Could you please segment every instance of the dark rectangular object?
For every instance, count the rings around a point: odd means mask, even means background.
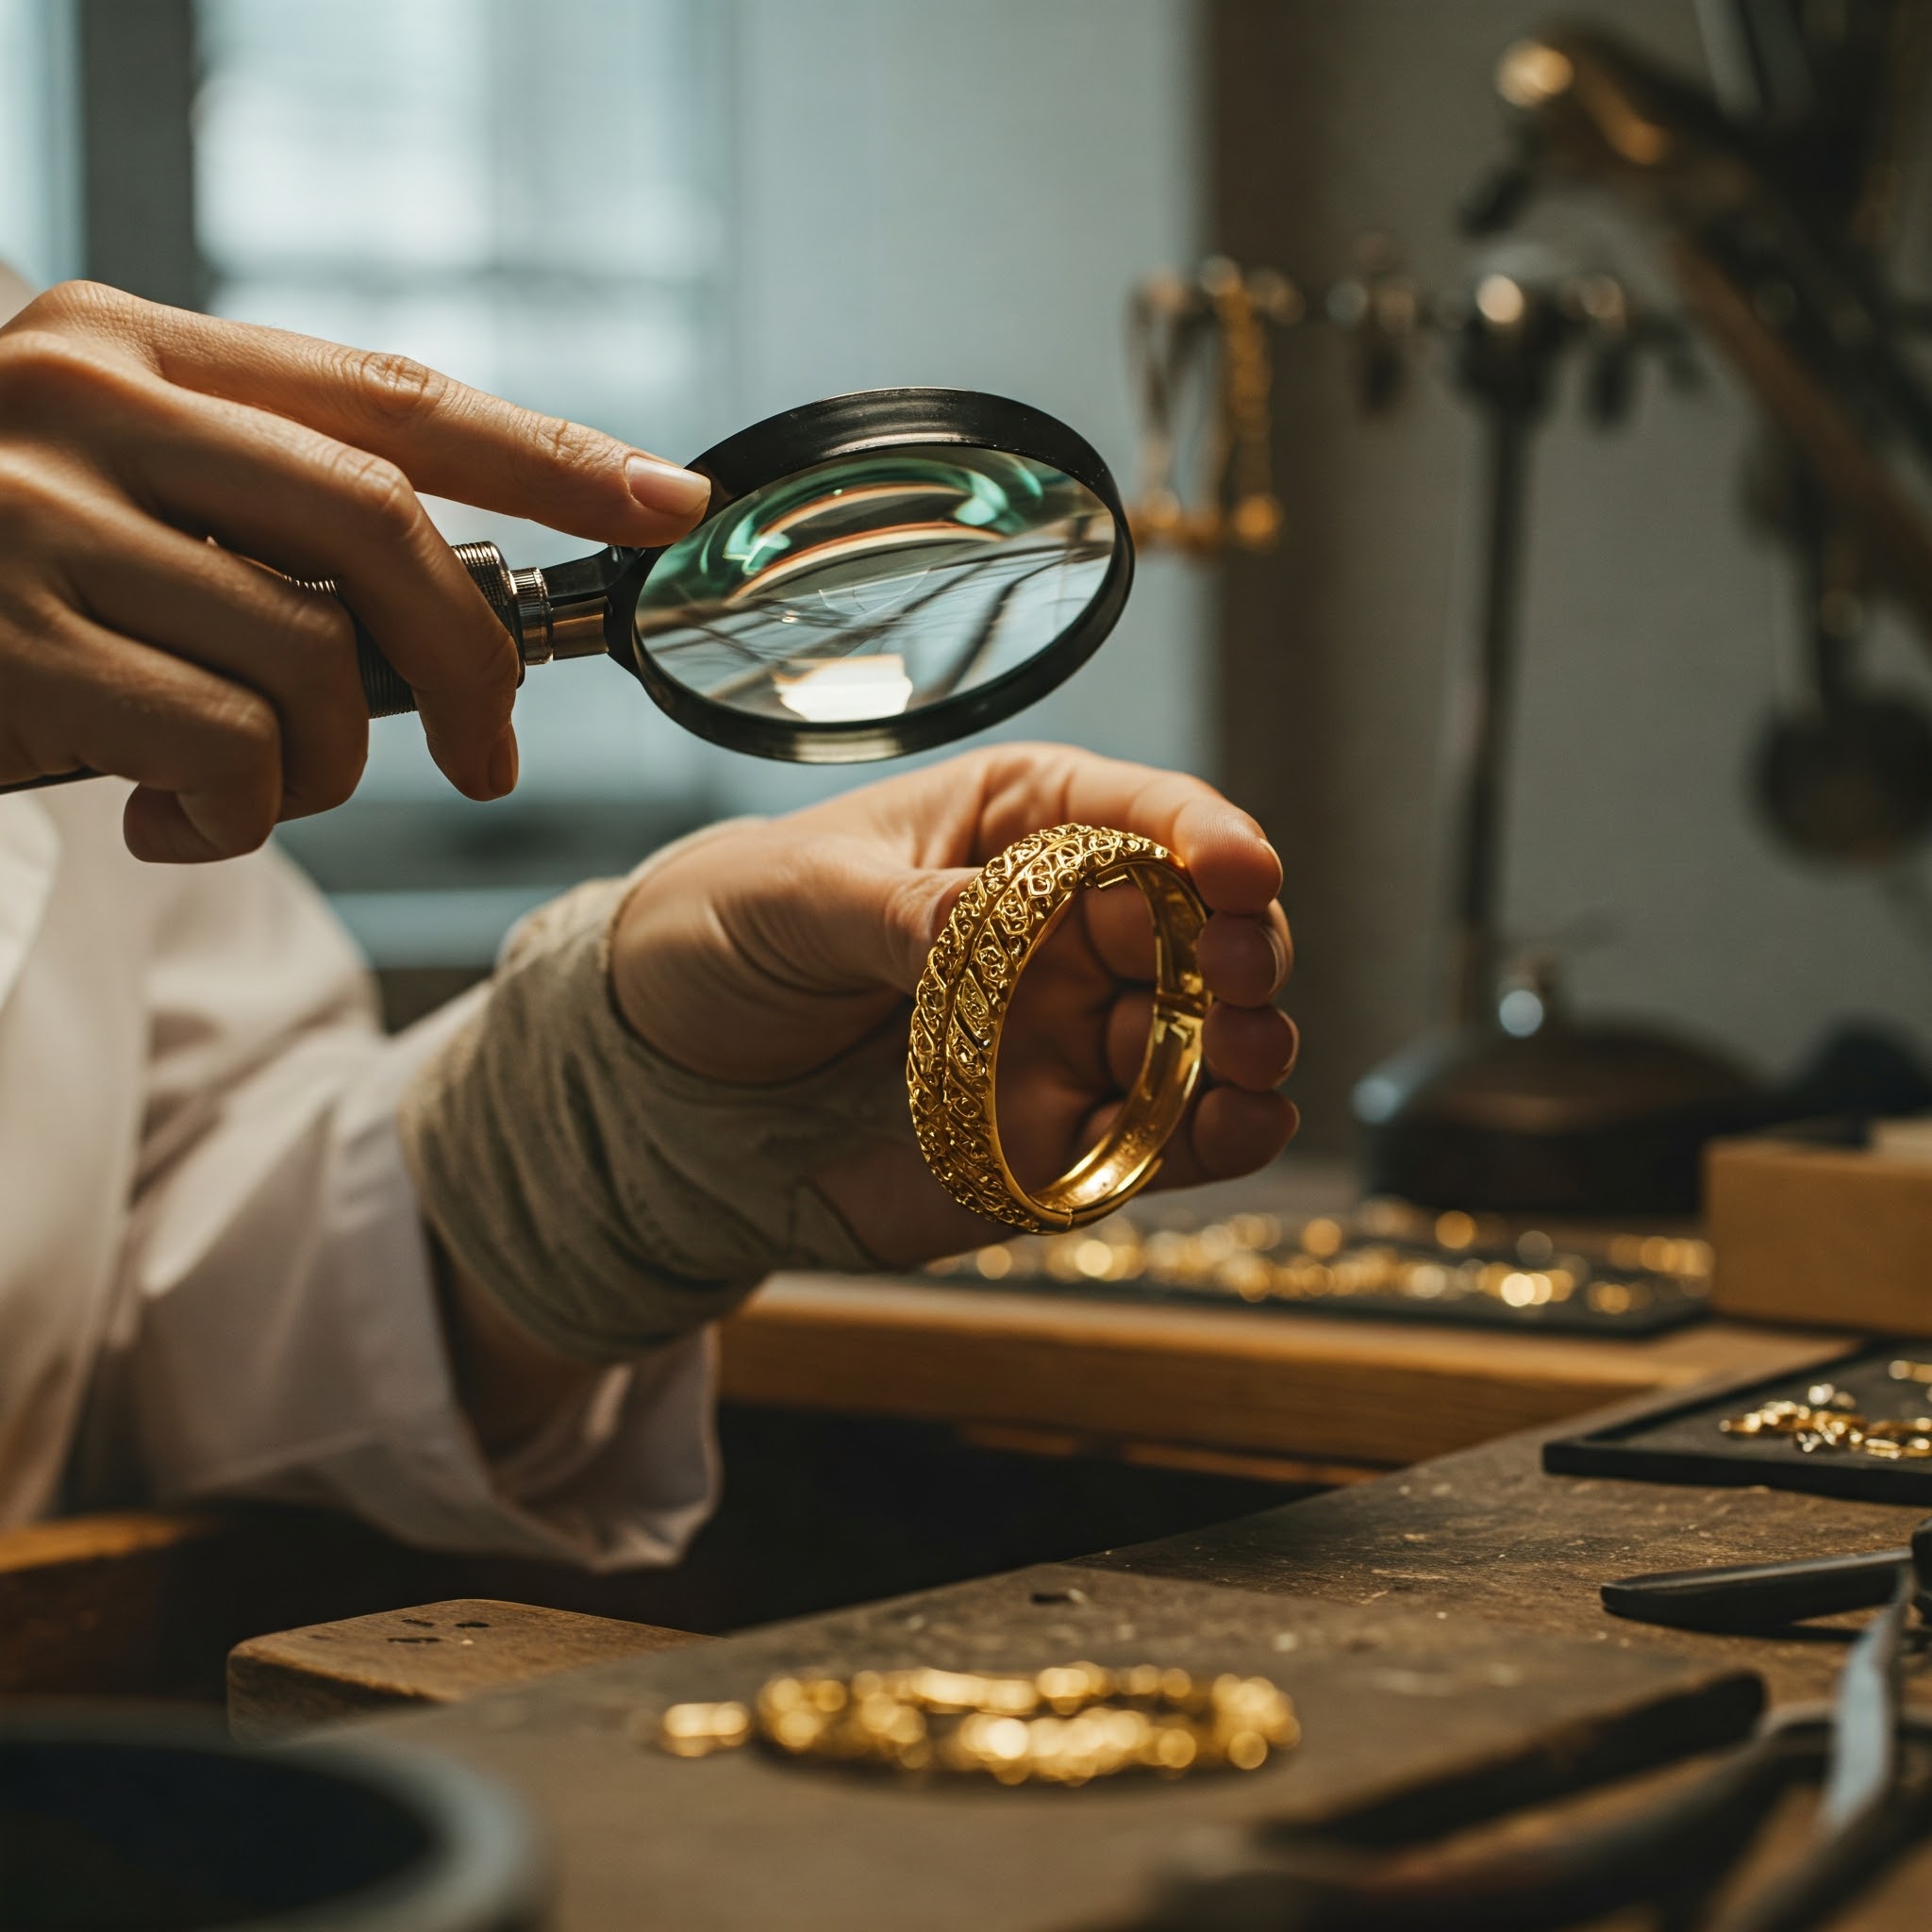
[[[1802,1451],[1789,1436],[1724,1436],[1717,1424],[1774,1399],[1802,1400],[1810,1385],[1824,1379],[1848,1391],[1867,1415],[1886,1417],[1932,1412],[1932,1391],[1919,1383],[1893,1381],[1888,1371],[1891,1361],[1924,1353],[1924,1346],[1887,1339],[1826,1357],[1802,1370],[1790,1371],[1712,1396],[1706,1394],[1543,1445],[1542,1461],[1546,1473],[1715,1487],[1766,1486],[1853,1500],[1932,1507],[1932,1460],[1886,1461],[1847,1451]]]
[[[1193,1307],[1222,1307],[1293,1319],[1302,1314],[1379,1322],[1412,1322],[1510,1331],[1634,1338],[1657,1334],[1706,1319],[1710,1311],[1703,1295],[1685,1292],[1655,1293],[1647,1302],[1613,1313],[1593,1308],[1582,1302],[1515,1307],[1485,1298],[1426,1300],[1391,1293],[1357,1293],[1292,1301],[1272,1298],[1251,1301],[1214,1288],[1139,1281],[1068,1282],[1037,1274],[1003,1278],[999,1287],[1059,1298]]]

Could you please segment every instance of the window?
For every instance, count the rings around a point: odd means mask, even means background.
[[[0,258],[34,286],[42,286],[74,274],[78,260],[75,194],[73,18],[63,0],[0,0]]]
[[[290,7],[281,0],[199,0],[196,25],[202,74],[195,118],[195,224],[215,312],[409,354],[465,381],[682,458],[717,435],[727,304],[724,8],[698,0],[335,0],[326,8]],[[532,675],[518,704],[525,777],[514,798],[482,810],[451,795],[408,721],[376,725],[364,787],[341,813],[287,828],[284,841],[320,877],[382,964],[484,958],[515,913],[587,871],[622,865],[711,810],[706,751],[669,724],[614,665],[551,666]],[[490,536],[519,564],[581,554],[591,545],[454,505],[430,506],[451,541]]]
[[[844,390],[936,382],[1023,396],[1077,426],[1126,481],[1135,462],[1132,394],[1117,350],[1124,291],[1148,268],[1198,253],[1193,0],[0,0],[0,249],[43,282],[82,268],[136,292],[418,356],[459,377],[682,458],[773,411]],[[584,661],[536,672],[518,699],[525,778],[514,798],[481,808],[458,799],[432,770],[411,720],[378,724],[366,785],[349,806],[278,835],[323,883],[380,964],[483,963],[516,913],[581,876],[627,865],[664,838],[723,812],[784,809],[876,774],[737,758],[678,732],[617,667]],[[1008,730],[1199,770],[1205,761],[1205,603],[1198,575],[1153,558],[1107,651]],[[491,536],[521,564],[582,554],[583,542],[450,506],[431,506],[451,540]]]

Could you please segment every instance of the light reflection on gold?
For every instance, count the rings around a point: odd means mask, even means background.
[[[1343,1231],[1338,1221],[1325,1217],[1319,1217],[1305,1224],[1301,1235],[1301,1246],[1307,1253],[1324,1258],[1339,1253],[1344,1239]]]
[[[780,1757],[924,1775],[938,1772],[991,1777],[1002,1785],[1035,1783],[1074,1787],[1124,1773],[1171,1776],[1206,1768],[1251,1772],[1300,1742],[1301,1728],[1291,1699],[1269,1678],[1223,1673],[1209,1676],[1149,1663],[1116,1671],[1083,1660],[1024,1675],[994,1675],[928,1668],[858,1672],[849,1679],[787,1675],[768,1680],[751,1707],[740,1702],[676,1705],[665,1711],[655,1726],[658,1748],[683,1758],[740,1748],[755,1738]],[[633,1721],[632,1736],[649,1737],[648,1725]]]
[[[1575,76],[1573,62],[1559,49],[1532,39],[1524,39],[1507,48],[1498,64],[1495,84],[1500,94],[1510,105],[1524,110],[1536,108],[1568,90]]]

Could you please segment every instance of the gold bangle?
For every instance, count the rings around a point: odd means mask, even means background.
[[[930,1170],[963,1206],[988,1218],[1037,1234],[1091,1224],[1124,1203],[1150,1181],[1200,1079],[1207,997],[1195,953],[1208,910],[1180,861],[1163,847],[1136,834],[1066,824],[1024,837],[996,857],[962,892],[926,963],[915,994],[907,1082],[917,1138]],[[1015,1179],[1002,1151],[995,1097],[999,1043],[1013,991],[1027,962],[1085,887],[1104,891],[1130,880],[1141,890],[1154,922],[1156,964],[1152,1022],[1141,1070],[1108,1133],[1067,1174],[1035,1193]]]

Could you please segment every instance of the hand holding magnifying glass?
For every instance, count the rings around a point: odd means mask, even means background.
[[[686,728],[741,752],[812,763],[876,759],[941,744],[1007,718],[1062,681],[1100,645],[1125,604],[1134,566],[1126,521],[1107,466],[1075,432],[1029,406],[971,391],[876,391],[797,408],[725,440],[683,473],[569,425],[547,424],[406,363],[159,309],[104,291],[67,289],[28,307],[0,346],[0,510],[25,539],[0,624],[0,781],[47,785],[112,772],[138,781],[125,825],[137,857],[221,858],[259,843],[276,820],[339,804],[360,774],[369,718],[420,708],[432,749],[459,789],[490,797],[514,782],[509,696],[526,670],[560,658],[610,656]],[[1192,1103],[1203,1064],[1227,1052],[1266,1094],[1291,1049],[1278,1015],[1236,1047],[1212,957],[1232,910],[1252,923],[1274,887],[1247,878],[1223,907],[1158,843],[1128,870],[1164,908],[1147,1063],[1127,1089],[1158,1088],[1152,1110],[1124,1113],[1092,1176],[1082,1167],[1045,1191],[1074,1190],[1079,1220],[1106,1210],[1151,1177],[1185,1124],[1177,1174],[1236,1164],[1286,1129],[1279,1104],[1257,1097],[1238,1125],[1227,1096]],[[968,1005],[914,1032],[909,1091],[926,1159],[960,1203],[979,1202],[944,1121],[990,1113],[1006,1013],[1023,970],[1032,990],[1013,1009],[1016,1041],[1037,1008],[1059,1037],[1052,964],[1028,965],[1080,888],[1119,884],[1109,862],[1079,879],[1044,858],[974,932],[956,978]],[[513,569],[491,544],[442,545],[417,502],[403,462],[423,483],[556,524],[620,529],[625,540],[558,567]],[[1083,1132],[1109,1080],[1026,1099],[982,1152],[977,1185],[1026,1206],[1027,1158]],[[889,926],[863,905],[803,907],[780,893],[775,912],[810,910],[803,949]],[[1107,1031],[1120,935],[1091,943],[1082,1015]],[[855,989],[872,1028],[908,990],[873,962]],[[908,837],[956,777],[933,774],[938,788],[891,793]],[[959,1218],[927,1204],[884,1244],[917,1246]],[[977,833],[948,844],[927,838],[941,869],[991,859]],[[1145,802],[1124,794],[1112,831],[1073,827],[1109,854]],[[977,1070],[958,1094],[930,1085],[963,1052]],[[1009,1068],[1050,1064],[1043,1041],[1005,1054]],[[591,1009],[608,1006],[591,930]],[[1105,934],[1115,915],[1080,912],[1072,927]],[[1053,885],[1031,924],[1008,915]],[[775,917],[765,874],[751,899]],[[804,1035],[829,1037],[816,1004]]]
[[[517,774],[509,717],[520,669],[511,641],[425,512],[415,491],[435,491],[610,542],[664,544],[690,527],[710,493],[703,480],[592,430],[539,416],[460,386],[408,360],[163,308],[90,284],[66,284],[27,306],[0,335],[0,787],[53,778],[83,766],[137,781],[125,826],[137,857],[177,860],[225,858],[258,846],[277,821],[330,808],[352,792],[366,758],[368,718],[353,627],[339,604],[295,589],[286,575],[337,577],[371,637],[415,687],[431,752],[458,790],[480,799],[508,791]]]
[[[1134,555],[1114,483],[1096,452],[1066,425],[1024,404],[973,391],[894,388],[827,399],[770,418],[704,453],[690,467],[711,487],[704,519],[689,536],[661,550],[610,550],[545,570],[512,570],[491,544],[459,545],[458,554],[516,641],[526,667],[562,657],[608,655],[632,673],[665,711],[691,731],[743,753],[801,762],[841,763],[892,757],[950,741],[1011,715],[1063,680],[1103,642],[1128,596]],[[376,716],[412,708],[411,692],[363,637],[363,680]]]
[[[609,655],[687,729],[753,755],[814,763],[883,758],[945,742],[1008,717],[1058,684],[1099,646],[1126,601],[1134,557],[1114,483],[1091,445],[1041,410],[976,392],[917,389],[872,391],[806,406],[740,432],[680,472],[571,425],[549,424],[400,362],[154,308],[108,291],[62,290],[30,307],[0,339],[0,428],[30,460],[14,478],[13,516],[47,560],[75,556],[91,587],[63,608],[58,585],[42,598],[54,622],[12,655],[0,781],[54,783],[110,771],[142,782],[128,825],[141,857],[218,857],[257,844],[275,821],[341,803],[361,770],[366,718],[422,708],[432,748],[458,789],[490,797],[514,782],[508,696],[526,670],[558,658]],[[558,567],[512,569],[492,544],[441,545],[404,474],[426,484],[554,523],[621,527],[638,538]],[[353,607],[354,659],[339,607],[243,563],[237,550]],[[89,519],[59,496],[72,484],[99,497]]]

